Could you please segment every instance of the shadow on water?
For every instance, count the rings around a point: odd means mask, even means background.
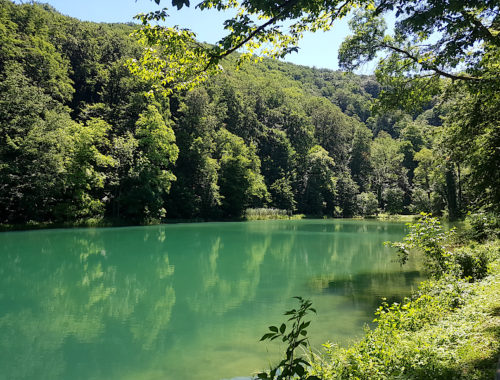
[[[351,275],[337,276],[324,282],[323,294],[337,296],[341,302],[341,306],[346,308],[351,307],[363,310],[367,316],[371,317],[376,309],[381,305],[383,299],[390,304],[396,302],[402,302],[404,298],[411,295],[411,289],[416,290],[420,282],[426,279],[421,271],[414,270],[410,271],[398,271],[383,273],[360,273]]]

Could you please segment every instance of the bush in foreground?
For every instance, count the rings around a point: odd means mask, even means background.
[[[473,242],[458,248],[452,246],[454,231],[444,231],[436,219],[424,214],[417,223],[409,224],[410,232],[401,242],[391,244],[399,250],[401,262],[405,262],[412,249],[423,251],[432,278],[422,283],[416,293],[402,303],[389,304],[385,302],[376,310],[375,328],[366,327],[364,338],[349,347],[340,347],[331,343],[325,343],[321,353],[313,353],[310,347],[306,346],[307,370],[303,375],[276,378],[299,379],[317,378],[325,380],[342,379],[464,379],[471,380],[493,379],[497,360],[500,352],[500,243],[498,239],[481,244]]]

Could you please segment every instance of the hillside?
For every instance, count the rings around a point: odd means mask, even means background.
[[[238,218],[250,207],[271,207],[312,215],[340,216],[371,215],[378,211],[401,213],[463,209],[466,201],[466,190],[455,167],[444,168],[437,165],[440,159],[432,149],[441,125],[440,110],[431,103],[423,113],[410,115],[401,111],[375,114],[370,109],[382,89],[373,77],[310,68],[269,60],[234,71],[234,58],[226,59],[224,72],[191,92],[165,98],[146,96],[150,84],[132,75],[125,66],[126,60],[140,55],[140,48],[130,36],[134,25],[83,22],[62,15],[49,6],[34,4],[14,5],[10,0],[0,0],[0,223],[63,222],[108,218],[140,223],[158,221],[167,218]]]

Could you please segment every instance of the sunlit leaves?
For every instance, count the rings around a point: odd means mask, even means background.
[[[143,79],[152,83],[152,92],[159,92],[169,96],[174,90],[186,90],[192,88],[206,80],[209,75],[222,69],[217,65],[211,65],[212,59],[207,48],[195,40],[196,35],[189,30],[176,27],[169,28],[156,25],[145,25],[133,34],[144,48],[142,55],[138,60],[134,59],[127,60],[127,65],[132,73],[137,75]]]
[[[351,8],[372,3],[372,1],[349,1],[343,2],[336,0],[327,2],[319,1],[302,1],[290,0],[283,3],[277,3],[258,1],[245,1],[240,4],[235,0],[202,1],[197,7],[202,10],[213,8],[219,10],[235,9],[236,15],[224,21],[224,26],[228,33],[213,46],[202,46],[195,43],[196,36],[191,32],[177,27],[169,28],[151,25],[152,21],[164,21],[167,16],[166,9],[136,16],[143,22],[143,28],[136,32],[138,39],[145,48],[143,56],[137,61],[130,61],[129,66],[132,72],[153,82],[153,91],[159,91],[169,95],[174,91],[189,89],[206,80],[207,76],[220,70],[218,66],[223,58],[236,51],[240,53],[237,59],[237,67],[250,60],[258,60],[263,56],[275,58],[282,58],[288,54],[298,51],[298,43],[305,31],[329,30],[335,20],[346,16]],[[173,0],[171,4],[179,9],[185,5],[189,6],[189,0]],[[154,0],[158,5],[160,1]]]

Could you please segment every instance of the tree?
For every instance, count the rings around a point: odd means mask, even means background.
[[[267,56],[280,57],[297,50],[297,44],[305,31],[329,30],[334,22],[358,8],[363,9],[350,22],[356,33],[347,40],[340,53],[343,65],[351,69],[375,57],[378,51],[387,50],[391,58],[386,60],[382,70],[389,73],[403,70],[408,73],[422,72],[453,79],[474,80],[485,80],[490,78],[482,73],[461,74],[447,71],[442,67],[475,66],[481,58],[491,53],[490,47],[498,46],[498,37],[495,31],[499,23],[497,2],[476,0],[466,2],[455,0],[445,3],[435,0],[430,0],[423,4],[419,1],[385,0],[369,0],[287,1],[280,3],[251,0],[241,3],[218,0],[200,2],[200,10],[215,8],[219,10],[237,8],[237,14],[225,22],[228,32],[215,46],[203,46],[194,42],[195,35],[183,29],[158,27],[147,24],[153,20],[164,20],[167,15],[166,9],[138,16],[146,26],[138,35],[150,45],[157,45],[170,53],[163,59],[153,53],[143,60],[144,65],[165,62],[164,66],[169,69],[163,79],[165,84],[176,82],[174,78],[167,78],[177,73],[177,54],[182,54],[177,47],[190,48],[182,57],[185,64],[182,74],[190,73],[197,75],[218,64],[222,59],[240,48],[245,48],[246,52],[238,60],[246,60],[253,52],[260,51]],[[397,19],[394,37],[385,37],[385,25],[379,16],[395,10]],[[190,4],[188,0],[173,0],[171,4],[179,9]],[[436,29],[441,33],[439,40],[426,43]],[[475,45],[479,45],[472,55],[467,52]],[[170,38],[173,48],[164,45]],[[287,27],[281,25],[286,21],[292,21]],[[271,47],[262,47],[270,41]],[[415,81],[415,86],[421,85],[421,81]],[[161,0],[154,0],[159,5]],[[410,45],[411,38],[415,44]]]
[[[136,123],[136,130],[134,140],[129,136],[130,142],[122,141],[121,147],[133,150],[133,165],[127,172],[126,176],[122,179],[126,184],[122,189],[119,200],[121,204],[121,215],[127,218],[138,221],[146,221],[160,219],[166,215],[165,205],[166,197],[170,189],[171,183],[176,179],[172,172],[171,167],[175,162],[178,156],[178,149],[175,143],[175,138],[172,128],[167,125],[155,106],[151,105],[139,117]]]
[[[355,181],[351,177],[349,171],[342,171],[337,174],[336,189],[337,187],[337,203],[342,211],[342,217],[351,217],[355,215],[357,206],[356,203],[356,197],[359,189]]]
[[[178,180],[173,185],[168,198],[169,216],[176,218],[190,218],[216,216],[221,202],[221,197],[219,192],[218,177],[219,165],[217,160],[213,158],[215,149],[214,138],[217,129],[221,123],[222,115],[217,115],[217,106],[214,105],[205,89],[200,87],[187,94],[182,100],[177,110],[178,116],[174,129],[179,150],[179,156],[173,171]]]
[[[354,131],[358,123],[352,118],[347,117],[341,110],[326,99],[322,98],[312,98],[306,105],[306,109],[309,116],[314,127],[314,133],[318,144],[326,149],[337,164],[342,167],[347,166],[350,147]]]
[[[65,199],[56,205],[55,210],[59,217],[65,220],[77,220],[92,217],[104,217],[104,188],[107,178],[107,169],[115,165],[113,158],[108,153],[110,144],[108,136],[111,126],[101,119],[92,119],[84,125],[69,122],[71,137],[73,145],[70,152],[67,152],[68,165],[67,172],[68,177],[64,189]]]
[[[217,132],[215,139],[215,156],[218,160],[220,167],[219,181],[220,193],[222,197],[222,207],[224,216],[236,217],[240,217],[246,208],[253,207],[261,205],[267,201],[269,195],[263,178],[260,172],[260,161],[256,153],[256,149],[254,145],[247,146],[241,138],[234,135],[225,129],[222,129]]]
[[[370,192],[363,192],[358,194],[356,200],[357,206],[358,204],[359,211],[362,216],[368,216],[375,215],[378,210],[378,204],[377,197],[374,193]]]
[[[371,148],[371,153],[373,169],[373,179],[372,183],[377,195],[379,203],[382,207],[383,193],[386,188],[393,187],[403,187],[407,185],[406,170],[402,165],[404,156],[400,151],[401,143],[392,139],[387,133],[380,133],[378,137],[373,141]]]
[[[430,203],[432,188],[431,179],[432,171],[434,167],[435,163],[434,164],[435,158],[431,150],[424,148],[415,154],[414,158],[418,165],[415,170],[414,175],[415,173],[414,183],[426,192],[429,201]]]
[[[318,145],[316,145],[309,150],[302,168],[301,173],[299,173],[300,183],[300,191],[299,211],[309,214],[316,215],[333,215],[336,193],[336,178],[334,174],[335,163],[326,150]]]
[[[391,214],[401,214],[403,210],[403,200],[404,194],[403,190],[397,187],[389,187],[383,191],[382,195],[384,202],[384,206],[385,210]]]
[[[362,191],[366,191],[368,189],[370,177],[372,173],[371,152],[372,133],[369,129],[362,125],[360,125],[355,129],[352,144],[349,166],[352,176]]]

